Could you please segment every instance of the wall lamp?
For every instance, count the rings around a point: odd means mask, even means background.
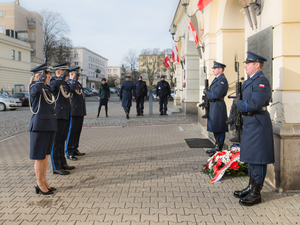
[[[244,6],[245,13],[247,17],[249,23],[253,31],[254,28],[253,27],[252,19],[257,30],[257,20],[256,16],[259,16],[261,13],[263,8],[264,2],[264,0],[241,0],[241,1]],[[249,6],[251,10],[252,18],[251,20],[250,12],[249,8]]]
[[[185,12],[188,17],[192,17],[196,15],[195,14],[199,11],[198,7],[194,14],[190,15],[188,15],[187,10],[187,6],[189,5],[190,1],[191,0],[181,0],[181,3],[184,8],[185,6]]]
[[[205,50],[205,46],[204,41],[201,46],[200,43],[197,47],[199,57],[200,57],[201,60],[202,58],[202,53],[203,51],[203,54]],[[201,53],[201,49],[202,51]]]
[[[181,35],[177,41],[174,39],[174,34],[175,36],[177,29],[177,25],[176,27],[175,23],[173,23],[170,28],[169,32],[171,33],[172,37],[172,39],[176,42],[178,42],[182,39],[180,38],[185,38],[185,34],[183,34],[183,35],[182,37]]]

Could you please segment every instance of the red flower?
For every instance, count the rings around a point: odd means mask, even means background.
[[[236,161],[234,162],[230,165],[231,170],[232,169],[238,169],[239,167],[238,162]]]
[[[215,174],[216,173],[219,171],[219,167],[218,169],[217,165],[214,165],[213,169]]]
[[[222,165],[222,159],[219,158],[216,165],[218,167]]]
[[[226,154],[226,152],[224,151],[220,152],[219,153],[218,151],[217,156],[221,156]]]
[[[207,163],[205,169],[208,169],[209,165],[209,163]]]

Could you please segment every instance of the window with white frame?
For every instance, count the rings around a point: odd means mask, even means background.
[[[146,69],[143,69],[143,73],[146,73]]]
[[[15,60],[15,50],[11,50],[11,59],[14,60]]]
[[[5,13],[4,15],[4,10],[0,10],[0,17],[4,17]]]
[[[160,79],[160,75],[157,75],[157,79]]]
[[[18,61],[21,61],[21,53],[22,52],[18,51]]]
[[[143,75],[143,79],[146,79],[146,77],[147,76]]]
[[[0,33],[3,34],[5,33],[5,29],[4,25],[0,25]]]
[[[74,53],[74,58],[77,58],[78,57],[78,53]]]
[[[77,66],[78,66],[78,62],[74,62],[74,65]]]

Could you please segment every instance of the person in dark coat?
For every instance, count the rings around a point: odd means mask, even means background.
[[[102,83],[99,88],[99,96],[98,100],[100,101],[99,104],[97,117],[98,119],[101,109],[102,105],[106,106],[105,107],[106,117],[108,117],[108,102],[110,99],[110,91],[109,86],[106,81],[106,78],[102,78]]]
[[[136,106],[137,116],[143,116],[144,104],[144,99],[146,98],[147,94],[147,87],[146,82],[142,80],[142,76],[139,76],[139,80],[135,83],[135,92]]]
[[[161,77],[161,81],[158,82],[156,88],[157,97],[159,97],[159,103],[160,109],[159,107],[160,115],[166,115],[167,110],[168,98],[170,97],[171,93],[169,82],[165,81],[165,77],[163,74]]]
[[[55,77],[50,78],[50,86],[52,90],[56,100],[56,109],[57,127],[57,131],[55,134],[52,148],[51,157],[53,170],[53,174],[57,174],[64,175],[70,174],[69,170],[75,169],[75,166],[68,166],[65,156],[65,142],[67,138],[70,118],[71,104],[70,88],[66,82],[68,75],[68,63],[64,63],[53,66],[55,70]]]
[[[246,69],[246,73],[250,78],[243,83],[242,90],[242,100],[234,100],[233,104],[237,105],[238,112],[242,112],[243,118],[243,123],[240,146],[240,160],[243,162],[248,163],[248,174],[250,178],[248,186],[244,190],[234,192],[235,197],[240,198],[239,203],[243,205],[250,206],[261,202],[261,195],[260,193],[265,179],[267,168],[267,164],[275,163],[274,152],[273,130],[269,112],[267,110],[271,96],[272,90],[269,82],[261,70],[266,59],[248,50],[244,68]]]
[[[48,161],[48,155],[50,155],[53,141],[54,135],[57,130],[57,124],[55,106],[55,99],[53,95],[50,87],[46,85],[49,81],[50,77],[50,73],[47,69],[47,63],[45,63],[31,70],[31,72],[38,74],[38,75],[34,77],[39,77],[39,80],[32,82],[29,87],[30,103],[30,109],[33,114],[30,123],[29,132],[30,130],[30,159],[35,160],[34,168],[37,181],[35,188],[37,195],[40,191],[44,195],[54,194],[53,193],[56,189],[50,186],[47,181],[46,176],[47,167]]]
[[[74,67],[69,69],[70,73],[70,79],[68,80],[68,84],[70,88],[71,94],[72,92],[71,105],[71,115],[70,122],[69,131],[67,139],[66,148],[67,157],[71,160],[77,160],[77,156],[81,156],[86,154],[78,151],[79,143],[79,141],[83,123],[84,117],[86,114],[86,107],[84,95],[82,85],[77,81],[81,78],[80,77],[79,71],[80,67]]]
[[[228,125],[224,122],[228,120],[227,114],[227,110],[226,105],[223,98],[227,95],[228,87],[228,82],[223,72],[226,66],[224,64],[214,61],[214,64],[212,68],[215,78],[211,83],[209,91],[207,91],[207,98],[209,101],[209,113],[207,123],[207,131],[213,132],[216,142],[215,146],[213,149],[205,151],[209,154],[212,155],[216,153],[216,151],[220,151],[222,150],[225,138],[225,133],[228,132]]]
[[[135,95],[134,83],[132,81],[131,83],[131,78],[130,76],[126,76],[124,82],[122,82],[119,93],[120,98],[122,101],[122,106],[126,114],[126,118],[129,119],[130,107],[131,109],[132,103],[132,96],[136,96]]]

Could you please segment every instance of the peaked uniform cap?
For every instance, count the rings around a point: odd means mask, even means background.
[[[58,64],[54,66],[53,65],[53,69],[58,70],[64,70],[69,69],[69,63],[67,62],[59,64]]]
[[[223,68],[223,70],[226,66],[227,65],[214,61],[214,65],[213,65],[212,69],[217,68]]]
[[[165,78],[165,75],[161,75],[161,78]]]
[[[79,67],[73,67],[68,70],[71,72],[79,72],[77,71],[81,68]]]
[[[36,67],[29,71],[35,74],[44,71],[42,70],[47,70],[48,69],[47,65],[47,63],[48,62],[44,63]]]
[[[249,51],[247,51],[247,57],[245,61],[243,62],[246,63],[254,62],[265,63],[263,62],[267,61],[267,59],[261,56]]]

